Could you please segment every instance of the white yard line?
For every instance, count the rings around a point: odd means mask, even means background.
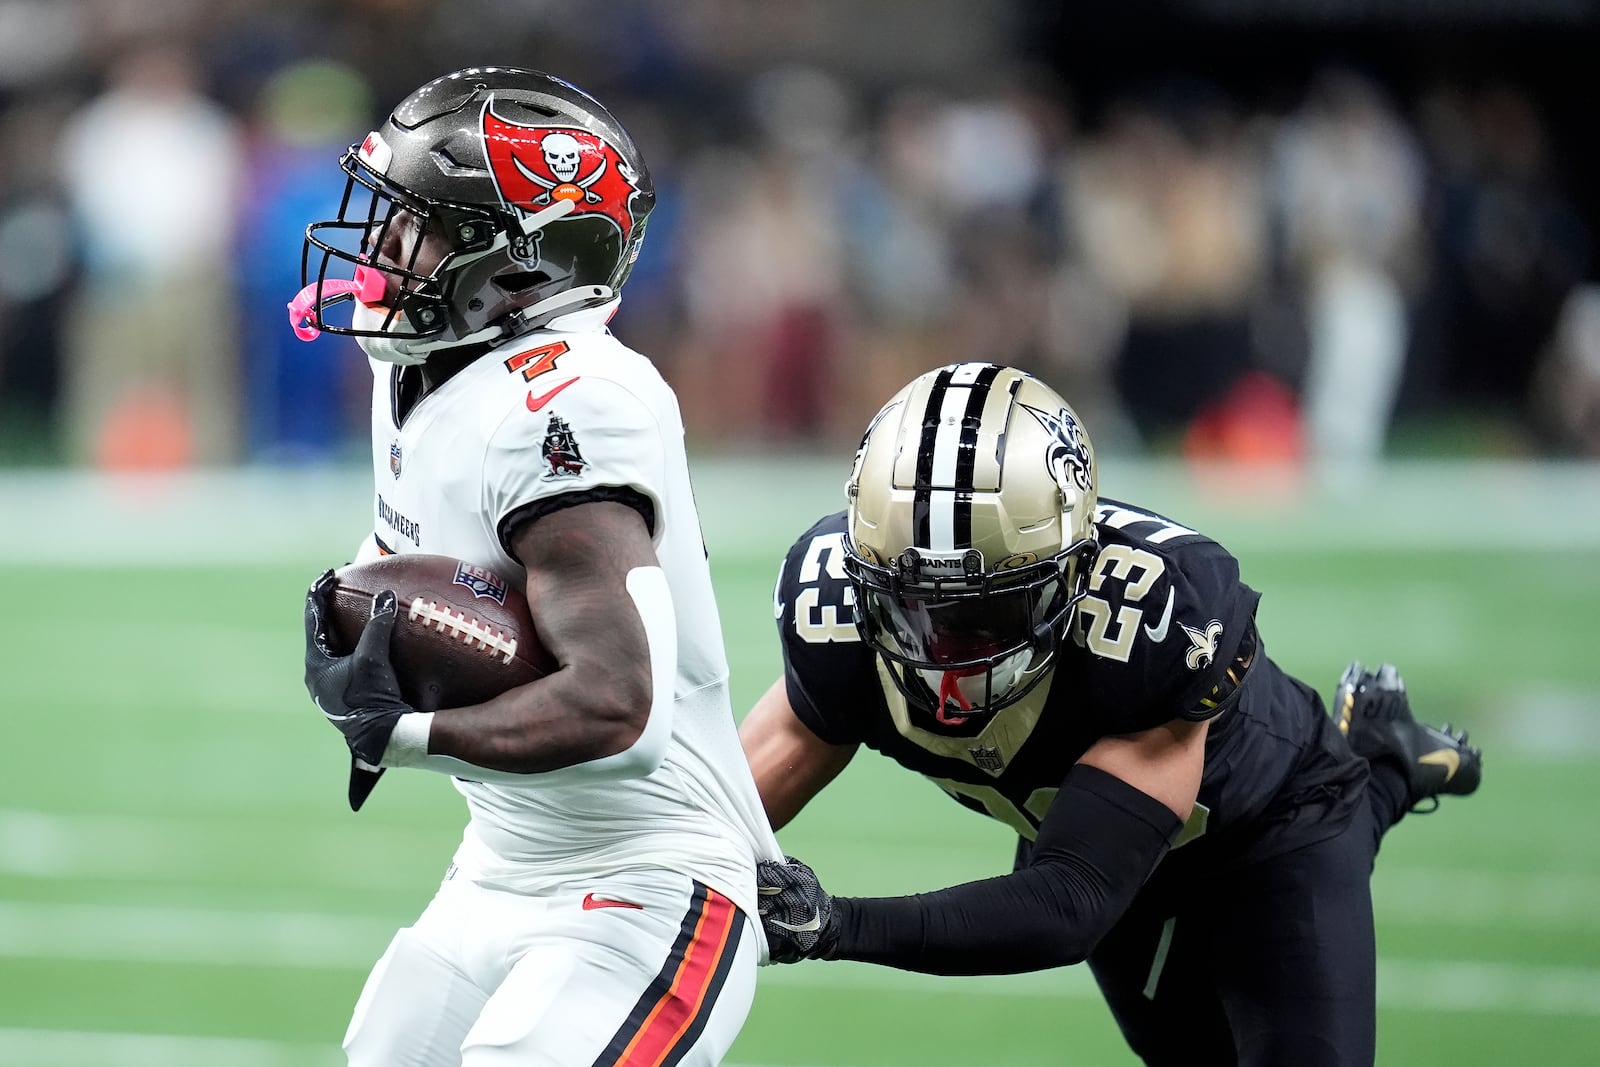
[[[240,1039],[224,1039],[187,1036],[82,1031],[0,1028],[0,1067],[342,1067],[346,1059],[336,1046]],[[725,1063],[723,1067],[762,1067],[746,1063]]]
[[[1495,1012],[1533,1016],[1600,1018],[1600,969],[1459,961],[1426,961],[1381,958],[1378,971],[1379,1007],[1389,1011]],[[864,965],[829,964],[826,968],[796,967],[771,968],[762,972],[761,981],[766,987],[841,990],[869,995],[874,992],[914,993],[920,996],[1098,999],[1099,994],[1087,970],[1080,967],[1033,974],[955,981]]]
[[[1476,869],[1471,870],[1411,867],[1396,863],[1388,864],[1380,856],[1375,884],[1375,910],[1380,927],[1387,921],[1401,921],[1421,925],[1453,925],[1499,929],[1559,930],[1576,933],[1600,930],[1600,910],[1594,906],[1600,899],[1600,877],[1554,873],[1525,874]]]
[[[71,814],[0,807],[0,874],[37,878],[85,880],[141,879],[160,883],[192,881],[193,872],[211,868],[217,855],[240,849],[240,828],[217,819],[105,814]],[[393,888],[393,877],[385,858],[415,849],[419,831],[400,825],[367,825],[357,835],[339,828],[296,827],[295,857],[315,866],[329,886],[344,888]],[[445,842],[452,841],[458,830],[440,831]],[[439,875],[443,875],[448,850],[441,852]]]
[[[338,1067],[345,1062],[339,1047],[258,1040],[190,1036],[0,1028],[0,1067]]]
[[[0,902],[0,958],[364,970],[378,957],[392,932],[391,923],[333,914]],[[1600,1017],[1600,968],[1460,961],[1383,959],[1379,971],[1380,1005],[1388,1010],[1490,1011],[1536,1016]],[[761,972],[765,987],[832,991],[913,993],[923,996],[1030,998],[1096,998],[1091,976],[1082,968],[958,982],[867,965],[839,964],[825,966],[774,967]]]
[[[135,880],[161,884],[190,882],[194,871],[208,868],[219,851],[236,845],[238,829],[212,820],[173,817],[67,814],[0,808],[0,875],[84,881]],[[1443,869],[1408,865],[1387,853],[1379,860],[1375,904],[1380,924],[1386,921],[1447,923],[1471,927],[1582,931],[1600,930],[1600,876],[1554,873],[1523,874],[1484,869]],[[346,830],[308,828],[296,839],[296,855],[316,859],[314,867],[326,888],[394,890],[393,876],[384,859],[410,847],[417,833],[402,827],[365,827],[356,842]]]
[[[1183,465],[1106,456],[1100,461],[1104,494],[1150,507],[1222,539],[1237,551],[1296,553],[1336,550],[1459,549],[1555,550],[1600,548],[1600,464],[1449,461],[1394,463],[1349,478],[1338,473],[1305,479],[1287,493],[1275,488],[1285,483],[1256,470],[1202,477]],[[192,471],[170,476],[121,479],[84,471],[0,471],[0,562],[28,565],[115,565],[305,561],[349,551],[371,530],[371,474],[359,465],[298,469],[248,468]],[[838,455],[752,458],[693,456],[697,502],[712,555],[768,550],[787,543],[822,514],[844,507],[842,485],[850,457]],[[1492,500],[1512,521],[1484,522],[1483,500]],[[1272,491],[1251,496],[1251,485]],[[1217,485],[1236,487],[1219,495]]]
[[[365,968],[375,961],[394,932],[395,924],[374,919],[331,914],[65,904],[0,901],[0,958],[49,959],[344,970]]]

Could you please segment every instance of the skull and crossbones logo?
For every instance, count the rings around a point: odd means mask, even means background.
[[[564,202],[571,205],[573,215],[610,218],[626,241],[633,229],[634,200],[645,178],[603,135],[575,127],[547,127],[523,125],[498,116],[488,105],[482,114],[484,153],[495,185],[506,205],[528,212],[540,211]]]
[[[573,200],[580,193],[588,204],[598,204],[602,198],[589,188],[604,175],[607,169],[607,160],[602,156],[597,165],[589,174],[580,178],[582,146],[575,137],[567,133],[550,132],[541,139],[540,148],[545,164],[557,180],[552,181],[536,173],[518,158],[512,158],[522,176],[546,190],[533,199],[534,204],[544,206],[550,204],[552,196]]]

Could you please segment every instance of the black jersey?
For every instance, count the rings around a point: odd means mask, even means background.
[[[1218,543],[1165,517],[1107,499],[1095,511],[1100,548],[1069,634],[1049,676],[1018,702],[954,727],[907,703],[877,655],[860,639],[854,625],[852,590],[843,570],[845,513],[830,514],[801,536],[785,557],[776,592],[788,698],[797,715],[818,737],[833,744],[861,743],[928,777],[959,802],[1008,824],[1030,842],[1067,772],[1100,737],[1141,731],[1177,719],[1213,719],[1197,806],[1178,844],[1200,837],[1227,838],[1254,856],[1333,834],[1346,822],[1365,768],[1333,728],[1315,691],[1285,674],[1266,656],[1254,624],[1258,594],[1241,581],[1237,561]]]

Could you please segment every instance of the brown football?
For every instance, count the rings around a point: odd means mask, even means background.
[[[405,700],[422,711],[476,704],[550,673],[556,665],[538,640],[523,592],[492,572],[469,563],[441,555],[405,553],[339,568],[329,621],[329,641],[335,652],[346,654],[353,649],[370,614],[373,596],[386,589],[396,593],[398,613],[391,640],[391,659]]]

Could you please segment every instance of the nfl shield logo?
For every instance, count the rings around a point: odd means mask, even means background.
[[[980,769],[992,774],[1000,773],[1005,767],[1005,762],[996,746],[979,746],[968,749],[973,761]]]
[[[507,585],[500,577],[489,570],[461,562],[458,566],[454,584],[460,585],[471,591],[475,598],[487,597],[502,605],[505,603]]]
[[[402,453],[398,440],[391,443],[389,451],[389,466],[393,476],[397,479],[401,475],[402,469]]]

